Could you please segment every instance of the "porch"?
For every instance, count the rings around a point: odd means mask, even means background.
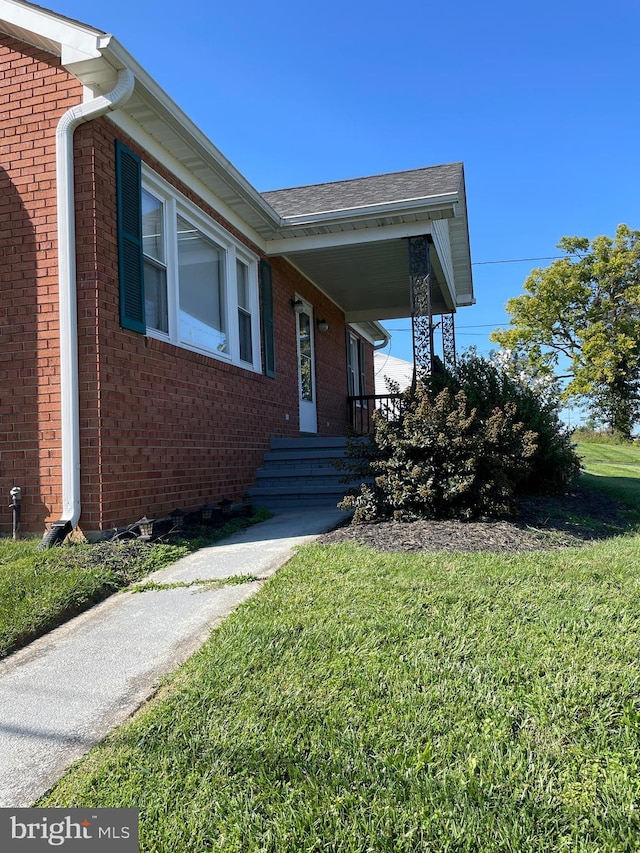
[[[443,361],[452,364],[455,360],[454,316],[459,307],[474,304],[467,222],[466,199],[463,164],[455,163],[421,169],[263,193],[262,197],[281,218],[280,228],[266,236],[266,255],[285,258],[341,309],[347,326],[348,423],[353,434],[370,434],[375,410],[391,418],[399,414],[400,394],[373,395],[372,374],[367,380],[362,338],[377,350],[387,343],[389,335],[378,321],[412,317],[414,360],[419,372],[430,373],[435,364],[434,331],[439,326],[443,335]],[[314,326],[327,328],[321,319],[314,320],[313,307],[296,298],[300,393],[300,431],[317,432],[317,415],[314,388]]]

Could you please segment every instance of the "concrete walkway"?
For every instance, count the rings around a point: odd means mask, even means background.
[[[74,762],[136,710],[152,694],[160,678],[180,664],[206,640],[214,626],[263,585],[258,582],[212,589],[201,586],[174,588],[136,594],[120,592],[0,662],[0,807],[27,807],[46,792]],[[286,511],[212,546],[203,549],[149,576],[154,582],[165,583],[222,578],[245,573],[266,579],[293,555],[295,547],[336,526],[345,514],[334,508],[318,507],[303,511]]]

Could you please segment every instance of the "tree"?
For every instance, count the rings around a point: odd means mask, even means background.
[[[614,238],[599,236],[592,240],[580,237],[563,237],[557,247],[568,255],[543,268],[534,269],[524,283],[524,293],[508,301],[506,307],[510,316],[510,328],[494,330],[491,339],[527,362],[530,370],[541,375],[552,375],[568,363],[566,379],[570,379],[563,392],[564,399],[585,402],[596,420],[606,423],[611,431],[628,440],[640,416],[640,232],[620,224]]]

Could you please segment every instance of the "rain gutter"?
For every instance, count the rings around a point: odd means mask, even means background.
[[[127,101],[133,92],[135,80],[133,72],[126,68],[119,71],[115,87],[109,92],[67,110],[58,123],[56,134],[56,160],[60,341],[62,464],[62,515],[45,537],[53,540],[49,545],[61,540],[77,525],[81,511],[80,468],[80,435],[77,315],[76,248],[73,135],[79,125],[117,109]]]

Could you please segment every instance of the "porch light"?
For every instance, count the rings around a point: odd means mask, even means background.
[[[224,516],[228,516],[231,512],[232,502],[228,498],[224,498],[226,499],[221,500],[219,504],[220,509],[223,515]]]
[[[136,524],[139,530],[139,538],[144,541],[149,541],[152,536],[154,521],[154,519],[149,519],[145,514]]]
[[[200,509],[200,516],[202,522],[208,522],[212,521],[213,517],[214,508],[213,504],[209,503],[205,503]]]
[[[300,314],[304,312],[304,304],[300,298],[290,300],[293,309],[296,314]]]
[[[323,333],[327,332],[329,327],[328,322],[324,319],[318,319],[317,322],[317,326],[319,331]]]
[[[184,525],[185,513],[178,508],[176,508],[168,515],[171,521],[174,529],[182,529]]]

